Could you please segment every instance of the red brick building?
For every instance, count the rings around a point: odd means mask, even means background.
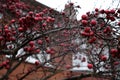
[[[68,54],[70,55],[65,56],[63,60],[63,57],[59,57],[54,60],[54,64],[55,62],[58,66],[59,62],[61,64],[57,67],[58,69],[58,71],[55,70],[54,67],[48,66],[51,64],[52,66],[52,62],[49,64],[45,66],[39,65],[38,66],[36,64],[35,66],[35,62],[38,60],[36,59],[29,59],[25,62],[21,63],[9,76],[8,80],[80,80],[82,79],[78,79],[84,76],[84,74],[92,73],[89,71],[78,71],[80,70],[76,71],[78,70],[74,71],[69,69],[66,69],[66,64],[72,65],[73,64],[72,61],[73,63],[72,58],[72,54]],[[27,4],[31,5],[31,7],[38,7],[39,5],[41,10],[47,8],[51,9],[47,6],[37,2],[34,0],[29,0],[29,3],[28,0],[21,0]],[[106,79],[99,78],[95,78],[91,76],[93,75],[86,75],[87,78],[83,78],[82,80],[106,80]],[[4,76],[5,72],[6,74],[7,69],[0,69],[0,77]],[[60,15],[60,13],[54,10],[54,15],[55,13],[57,17],[58,16]],[[13,65],[15,65],[20,61],[16,60]],[[1,59],[2,58],[6,56],[4,55],[0,55]],[[36,70],[36,67],[40,66],[38,67],[40,67],[40,68]],[[54,47],[56,48],[57,51],[59,48]],[[27,77],[26,74],[29,74]],[[54,56],[50,56],[52,57],[56,56],[55,55]],[[55,54],[57,55],[59,53]],[[30,74],[28,73],[31,72]],[[31,8],[33,9],[35,8]],[[57,18],[59,19],[61,18]],[[5,59],[7,58],[3,58]]]

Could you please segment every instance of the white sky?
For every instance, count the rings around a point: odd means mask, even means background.
[[[101,8],[110,8],[108,7],[112,8],[116,8],[120,0],[35,0],[42,3],[46,5],[59,11],[63,10],[64,9],[64,5],[69,1],[73,2],[74,3],[76,4],[74,5],[80,5],[81,7],[81,9],[79,11],[79,15],[78,16],[82,14],[84,14],[89,11],[92,11],[95,7],[103,9]]]

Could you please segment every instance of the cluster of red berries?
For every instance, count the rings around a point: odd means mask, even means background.
[[[0,66],[1,67],[5,67],[3,68],[9,69],[10,67],[9,63],[11,62],[8,60],[4,60],[6,61],[3,61],[1,65]]]

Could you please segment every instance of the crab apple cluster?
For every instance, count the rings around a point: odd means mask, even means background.
[[[82,15],[81,18],[80,23],[82,24],[80,24],[82,28],[81,30],[81,34],[82,38],[83,38],[87,41],[85,42],[91,43],[86,45],[88,45],[88,47],[92,47],[92,49],[100,49],[102,47],[107,44],[110,44],[108,45],[110,48],[108,52],[108,55],[101,55],[101,53],[97,53],[97,50],[95,52],[91,52],[90,56],[97,57],[95,58],[99,60],[94,61],[94,58],[93,61],[91,57],[92,62],[98,63],[97,62],[97,61],[101,63],[104,63],[104,65],[109,65],[107,64],[111,65],[108,63],[112,58],[113,62],[114,63],[110,63],[115,67],[119,64],[119,61],[118,61],[120,57],[119,53],[120,53],[117,48],[116,48],[118,44],[117,45],[117,41],[118,41],[114,35],[114,33],[117,33],[112,29],[115,29],[117,24],[117,26],[120,26],[120,23],[118,18],[120,14],[119,12],[120,11],[116,9],[115,11],[114,9],[108,10],[103,10],[105,9],[99,10],[97,7],[94,12],[89,12],[87,13]],[[89,69],[94,69],[93,66],[94,65],[95,69],[96,67],[97,69],[98,65],[89,63],[87,66]],[[116,42],[114,46],[113,45],[114,40]],[[94,54],[96,54],[99,56],[94,56]],[[110,70],[111,68],[111,66],[107,66],[109,67]],[[115,23],[115,25],[114,25],[111,23]],[[92,51],[91,48],[90,51]],[[100,64],[99,68],[101,66]],[[104,54],[104,49],[103,52]],[[107,69],[106,67],[105,69]],[[107,43],[108,42],[110,43]],[[101,51],[102,53],[102,50]]]
[[[88,43],[94,43],[95,42],[97,38],[95,36],[91,37],[88,41]]]
[[[83,29],[85,30],[81,32],[81,35],[87,37],[95,35],[94,34],[94,33],[91,29],[91,27],[86,27]]]
[[[107,26],[104,30],[103,32],[106,33],[110,33],[111,31],[111,30],[110,26]]]
[[[81,20],[80,20],[82,27],[83,25],[83,30],[81,31],[81,35],[85,37],[89,37],[91,39],[88,39],[89,44],[90,43],[94,43],[92,42],[96,41],[97,38],[100,38],[100,36],[104,38],[112,37],[114,35],[112,35],[115,31],[113,30],[114,26],[111,26],[111,22],[117,21],[116,20],[119,16],[119,10],[113,10],[115,9],[107,10],[103,10],[105,9],[99,10],[97,7],[93,13],[87,12],[89,13],[84,14],[81,16]],[[119,22],[118,21],[116,25],[118,25],[119,27],[120,23]],[[100,17],[100,15],[105,15],[102,17]],[[97,16],[96,14],[97,12]]]
[[[36,54],[40,53],[41,50],[40,50],[39,46],[43,45],[41,44],[40,44],[36,41],[30,41],[27,46],[26,46],[23,48],[25,52],[29,53],[33,53]],[[39,40],[38,39],[38,41],[39,41]],[[42,40],[41,39],[41,41],[42,41]]]
[[[30,26],[35,24],[35,20],[33,16],[32,17],[33,12],[29,12],[29,15],[25,17],[21,17],[19,20],[19,25],[20,25],[18,29],[20,32],[25,31],[31,27],[33,26]]]
[[[0,30],[0,41],[1,45],[0,43],[1,46],[5,46],[8,42],[10,43],[14,43],[16,41],[16,37],[13,35],[16,34],[16,33],[17,32],[8,25],[4,25],[6,26],[1,26],[2,28]],[[7,47],[7,46],[6,45],[6,47]]]
[[[43,51],[42,46],[46,44],[42,43],[45,42],[45,40],[47,44],[49,41],[50,40],[45,38],[44,41],[41,39],[36,40],[32,41],[29,42],[28,45],[27,45],[23,48],[26,53],[37,54],[41,52],[41,48]],[[50,55],[55,54],[56,50],[53,48],[46,48],[46,50],[45,50],[47,54],[52,54]],[[48,37],[47,36],[47,38],[48,38]],[[47,40],[48,41],[46,41],[46,40]]]
[[[47,48],[46,51],[47,54],[54,55],[56,52],[57,51],[53,48]]]
[[[42,12],[44,11],[37,13],[36,13],[32,11],[28,12],[29,13],[25,16],[20,18],[18,22],[19,22],[19,26],[18,30],[19,32],[23,32],[27,30],[30,30],[31,28],[36,31],[39,31],[37,30],[42,31],[40,30],[45,31],[53,28],[52,25],[54,23],[55,19],[49,16],[44,16],[45,12],[46,11]],[[40,26],[39,23],[43,24]]]
[[[19,17],[21,17],[23,14],[24,9],[25,10],[29,10],[28,9],[27,5],[22,2],[19,0],[3,0],[5,1],[1,1],[2,9],[1,9],[4,13],[4,10],[8,10],[11,15],[14,14],[14,16]]]
[[[88,43],[94,43],[96,40],[97,39],[94,35],[94,33],[91,29],[91,27],[86,27],[85,26],[84,31],[81,32],[81,35],[85,37],[88,37],[89,38]]]
[[[89,21],[90,18],[89,15],[85,14],[86,15],[82,15],[81,18],[82,18],[81,22],[83,26],[89,26],[87,25],[91,26],[95,26],[97,23],[96,19],[95,21],[94,19]]]
[[[29,46],[25,46],[27,47],[24,47],[24,51],[27,52],[31,53],[35,53],[36,47],[37,46],[31,46],[33,47]]]
[[[94,36],[94,31],[92,29],[93,27],[91,26],[94,26],[98,23],[96,22],[98,21],[94,20],[89,21],[89,17],[86,13],[86,15],[82,15],[81,18],[82,18],[81,22],[84,28],[84,29],[81,33],[81,35],[85,37],[89,37],[88,43],[92,43],[96,41],[97,38]]]
[[[109,9],[105,10],[104,9],[100,10],[98,8],[98,11],[95,11],[99,14],[104,14],[105,15],[105,19],[107,19],[109,21],[114,21],[118,18],[120,13],[119,14],[119,9],[111,9],[107,10]]]

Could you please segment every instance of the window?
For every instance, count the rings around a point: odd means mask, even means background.
[[[82,53],[78,52],[77,54],[73,55],[73,59],[72,60],[73,66],[74,66],[72,70],[75,71],[90,71],[90,69],[88,69],[87,64],[88,64],[87,57],[84,53]]]

